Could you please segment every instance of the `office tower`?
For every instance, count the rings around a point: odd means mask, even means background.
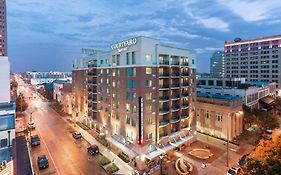
[[[280,72],[281,62],[280,60],[281,56],[281,36],[271,36],[257,39],[249,40],[241,40],[240,38],[236,38],[234,42],[225,42],[224,46],[225,56],[225,73],[226,77],[242,78],[246,78],[246,81],[255,81],[276,82],[278,87],[280,88],[281,82],[281,70]]]
[[[210,73],[212,77],[223,77],[224,75],[224,66],[225,56],[224,51],[215,51],[210,59]]]
[[[93,119],[95,128],[100,132],[120,135],[125,140],[135,144],[148,144],[159,143],[167,136],[179,134],[184,130],[192,129],[196,125],[193,119],[194,111],[193,103],[196,97],[196,85],[195,81],[196,75],[195,60],[194,55],[190,54],[189,50],[162,45],[158,40],[146,37],[139,37],[130,39],[111,45],[111,51],[106,52],[98,51],[95,54],[95,58],[89,62],[88,77],[87,82],[88,86],[88,115]]]
[[[6,1],[4,0],[0,0],[0,56],[5,56],[9,55],[7,53],[7,29],[6,12]]]

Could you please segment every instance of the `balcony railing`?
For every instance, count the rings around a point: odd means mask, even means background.
[[[165,133],[160,133],[159,135],[160,139],[162,137],[164,137],[168,135],[168,133],[163,132]]]
[[[159,111],[159,115],[163,115],[169,113],[169,108],[160,108]]]
[[[161,127],[168,125],[170,123],[166,120],[159,120],[159,126],[163,126]]]
[[[88,72],[88,76],[97,76],[97,73],[94,73]]]
[[[175,77],[179,77],[180,75],[180,73],[172,73],[172,75],[170,76]]]
[[[171,118],[170,123],[176,123],[180,121],[181,120],[177,117],[173,118]]]
[[[172,111],[178,111],[180,108],[180,106],[173,106],[171,107]]]
[[[187,87],[189,86],[189,83],[184,82],[183,84],[182,82],[182,86]]]
[[[180,99],[180,95],[175,95],[171,96],[171,98],[172,100],[176,100]]]
[[[181,76],[189,76],[189,73],[187,73],[183,72],[182,74],[181,72]]]
[[[190,106],[187,104],[182,104],[181,107],[182,109],[186,109]]]
[[[88,80],[88,84],[97,84],[97,81],[93,80]]]
[[[171,87],[172,89],[175,88],[179,88],[180,86],[180,84],[176,83],[171,85],[173,86]]]
[[[163,97],[159,97],[159,101],[161,102],[165,102],[169,101],[169,96],[161,96]]]
[[[186,114],[182,114],[180,118],[182,119],[186,119],[190,116]]]
[[[184,66],[189,66],[189,63],[185,62],[182,62],[181,65]]]
[[[169,78],[169,73],[159,73],[159,77],[162,78]]]
[[[180,62],[176,61],[172,61],[171,64],[171,65],[178,66],[180,65]]]
[[[184,93],[183,92],[182,97],[188,97],[190,95],[188,93]]]
[[[159,89],[162,90],[169,89],[169,84],[161,84],[163,85],[159,85]]]
[[[169,60],[160,60],[159,63],[159,65],[169,65]]]

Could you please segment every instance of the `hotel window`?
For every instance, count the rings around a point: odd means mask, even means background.
[[[136,81],[134,80],[132,80],[132,89],[136,89]]]
[[[132,52],[132,64],[136,64],[136,56],[135,52]]]
[[[136,75],[136,68],[132,68],[132,72],[130,73],[132,73],[132,77],[135,77]]]
[[[112,63],[114,67],[116,64],[116,60],[115,55],[112,55]]]
[[[145,82],[146,87],[151,87],[152,85],[152,80],[146,80],[146,84]]]
[[[126,124],[130,124],[130,118],[127,114],[126,117]],[[127,136],[127,131],[126,134]]]
[[[116,74],[115,69],[112,71],[112,75],[114,78]]]
[[[109,84],[109,80],[110,79],[106,78],[106,83]]]
[[[150,68],[146,68],[146,74],[152,74],[152,69]]]
[[[134,105],[132,110],[132,114],[136,114],[137,110],[137,109],[136,105]]]
[[[149,117],[147,119],[147,124],[150,125],[152,124],[152,119],[153,118]]]
[[[206,115],[205,113],[207,119],[209,119],[209,111],[206,111]]]
[[[117,69],[117,76],[120,76],[120,69]]]
[[[134,91],[132,94],[132,100],[133,102],[136,97],[136,93]]]
[[[152,55],[150,54],[146,54],[145,57],[147,63],[151,63],[152,61]]]
[[[117,57],[117,66],[120,65],[120,54],[118,54]]]
[[[109,74],[109,69],[106,69],[106,73]]]
[[[105,64],[108,64],[108,59],[105,59]]]
[[[136,127],[136,123],[135,118],[132,118],[132,126],[135,127]]]
[[[129,77],[130,77],[130,68],[126,68],[126,76]]]
[[[146,112],[152,112],[152,106],[151,105],[147,105],[146,108]]]
[[[101,78],[100,81],[100,83],[103,83],[103,78]]]
[[[130,104],[126,103],[126,111],[129,112],[130,110]]]
[[[129,53],[130,52],[126,53],[126,64],[129,65],[130,65],[130,57]]]
[[[126,100],[130,100],[130,92],[126,92]]]
[[[130,81],[128,79],[126,82],[126,88],[129,89],[130,87]]]
[[[148,133],[146,136],[146,140],[151,140],[152,138],[152,133]]]
[[[109,88],[106,88],[106,93],[109,94]]]
[[[145,94],[146,100],[151,100],[152,98],[152,93],[150,92],[151,93],[147,93]]]
[[[4,138],[6,139],[1,139],[0,142],[0,148],[7,147],[8,145],[8,139]]]
[[[103,65],[104,60],[100,60],[100,64]]]
[[[117,86],[116,85],[115,81],[113,81],[112,84],[113,87]]]
[[[100,74],[103,74],[103,69],[100,69]]]

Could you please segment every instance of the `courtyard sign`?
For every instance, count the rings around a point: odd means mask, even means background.
[[[136,38],[132,38],[132,39],[127,40],[111,45],[111,49],[113,50],[117,50],[117,48],[119,52],[124,51],[122,50],[127,50],[127,47],[133,45],[135,45],[137,43],[137,39]]]

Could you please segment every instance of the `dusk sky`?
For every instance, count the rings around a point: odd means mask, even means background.
[[[42,71],[56,70],[59,71],[71,71],[72,64],[72,60],[80,56],[81,48],[93,48],[109,50],[111,44],[121,40],[141,35],[160,39],[161,42],[174,46],[190,49],[192,52],[196,53],[198,72],[209,72],[209,59],[212,53],[216,50],[223,49],[224,41],[231,41],[238,36],[244,39],[250,39],[281,34],[281,2],[277,0],[196,0],[163,0],[159,1],[153,0],[107,0],[103,1],[99,0],[7,0],[8,22],[8,36],[9,58],[14,72],[33,70]]]

